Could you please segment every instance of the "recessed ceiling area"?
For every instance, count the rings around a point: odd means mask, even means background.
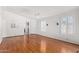
[[[52,16],[65,12],[79,7],[73,6],[4,6],[3,9],[4,10],[15,13],[19,15],[25,16],[29,17],[27,16],[34,17],[40,17],[38,18],[45,17]]]

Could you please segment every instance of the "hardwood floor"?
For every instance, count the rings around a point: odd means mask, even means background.
[[[44,53],[48,52],[46,53],[73,53],[73,52],[75,53],[79,52],[79,45],[74,44],[62,41],[56,39],[43,36],[34,34],[33,34],[29,35],[29,37],[27,36],[20,36],[10,37],[4,38],[1,44],[0,45],[0,52],[14,52],[12,53],[17,52],[21,52],[34,53],[40,53],[40,52]]]

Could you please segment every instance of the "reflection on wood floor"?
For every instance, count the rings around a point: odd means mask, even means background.
[[[79,52],[79,45],[69,43],[55,39],[46,37],[44,36],[33,34],[29,35],[29,37],[27,36],[22,36],[10,37],[4,38],[1,44],[0,45],[0,52],[23,52],[32,53],[30,52],[34,53],[38,53],[43,52],[44,53],[45,52],[58,53],[65,53],[63,52],[67,53],[74,52]]]

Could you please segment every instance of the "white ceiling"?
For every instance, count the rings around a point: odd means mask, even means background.
[[[68,11],[78,7],[75,6],[7,6],[2,8],[7,11],[9,11],[15,13],[19,15],[25,16],[36,17],[40,17],[38,18],[42,17],[46,17],[55,15]]]

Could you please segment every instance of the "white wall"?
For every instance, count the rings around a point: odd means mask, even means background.
[[[17,14],[6,11],[4,11],[3,14],[2,18],[3,20],[3,37],[10,36],[25,35],[24,34],[24,30],[26,19],[25,17],[18,15]],[[11,24],[15,24],[15,28],[11,28]]]
[[[38,34],[39,34],[50,37],[55,38],[66,41],[74,43],[79,44],[79,9],[73,9],[75,10],[68,11],[58,15],[45,18],[40,19],[38,22],[38,32],[37,30]],[[74,34],[71,35],[67,33],[68,34],[64,34],[66,35],[61,34],[60,29],[60,25],[58,26],[57,27],[56,23],[61,21],[63,19],[61,18],[65,16],[70,16],[74,17]],[[48,25],[46,31],[47,32],[42,32],[41,30],[40,23],[42,20],[46,20],[46,21]]]
[[[39,21],[35,18],[30,18],[30,23],[29,30],[30,34],[37,34],[37,29],[38,31],[37,25],[37,21]]]
[[[1,36],[2,32],[1,34],[2,28],[2,26],[1,22],[2,24],[1,13],[1,6],[0,8],[0,38],[1,40]]]
[[[0,6],[0,44],[2,40],[2,8]]]
[[[24,27],[26,30],[26,35],[27,33],[27,24],[26,24],[28,19],[29,20],[30,20],[29,24],[30,23],[29,27],[30,25],[29,30],[30,34],[35,34],[37,29],[36,27],[37,25],[36,26],[37,21],[36,20],[38,19],[27,17],[21,16],[15,13],[14,13],[7,11],[3,11],[2,17],[3,21],[2,25],[3,23],[3,37],[13,36],[24,35]],[[11,28],[11,24],[15,24],[17,26],[15,28]]]
[[[58,20],[56,17],[47,17],[49,18],[44,18],[39,20],[38,23],[38,33],[41,34],[50,36],[54,36],[58,34],[59,34],[59,28],[58,30],[59,26],[56,25],[56,24]],[[46,32],[42,32],[41,29],[41,21],[44,20],[45,20],[48,25],[47,27],[46,25],[47,29],[46,27]]]

